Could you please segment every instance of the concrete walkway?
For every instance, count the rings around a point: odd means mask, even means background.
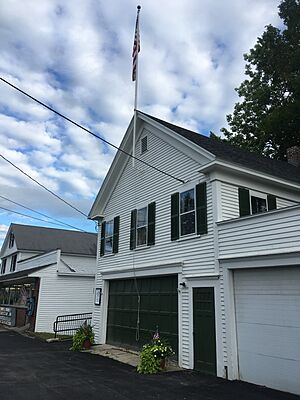
[[[141,375],[137,373],[135,368],[109,358],[85,352],[75,352],[69,351],[71,342],[61,342],[47,343],[37,339],[26,337],[11,331],[2,331],[0,335],[0,399],[7,400],[105,400],[227,400],[299,400],[300,397],[237,381],[232,382],[190,371],[180,371],[158,374],[153,376]]]
[[[136,367],[139,363],[140,358],[138,352],[106,344],[101,345],[94,345],[91,349],[86,351],[87,352],[105,357],[107,357],[126,364]],[[164,372],[178,371],[182,370],[174,361],[168,360]]]

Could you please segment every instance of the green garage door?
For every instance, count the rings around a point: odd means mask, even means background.
[[[177,288],[178,286],[177,275],[146,278],[133,279],[115,280],[109,281],[109,295],[108,310],[107,333],[107,343],[117,345],[139,348],[151,339],[153,334],[158,326],[161,337],[167,339],[177,354],[178,340],[178,299]],[[138,313],[138,299],[136,285],[140,296],[140,310]],[[140,320],[140,327],[138,331],[137,327],[138,315]]]

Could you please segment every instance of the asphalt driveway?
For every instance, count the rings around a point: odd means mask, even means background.
[[[190,371],[162,373],[155,376],[147,376],[139,375],[132,367],[107,358],[87,353],[80,353],[69,351],[70,342],[46,343],[39,340],[25,337],[13,332],[5,331],[0,333],[0,399],[7,400],[94,400],[146,400],[150,399],[191,400],[195,399],[200,400],[296,400],[300,397],[276,391],[237,381],[233,382],[207,376]]]

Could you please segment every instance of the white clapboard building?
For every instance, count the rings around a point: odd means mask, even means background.
[[[118,151],[88,217],[99,221],[99,251],[97,257],[96,290],[102,294],[100,304],[94,306],[93,317],[97,342],[140,348],[157,329],[174,346],[180,367],[206,372],[230,379],[238,379],[286,391],[300,394],[300,186],[299,147],[290,149],[290,163],[271,160],[171,124],[137,111],[136,157],[146,163],[136,160],[134,165],[126,153],[132,153],[133,121],[129,125],[120,147],[124,152]]]
[[[38,332],[52,332],[54,322],[58,315],[85,313],[92,312],[94,284],[96,265],[96,252],[97,238],[96,234],[26,225],[11,224],[1,250],[0,299],[0,323],[12,326],[21,326],[29,324],[31,330]]]

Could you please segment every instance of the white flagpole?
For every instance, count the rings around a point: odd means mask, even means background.
[[[135,150],[136,134],[137,114],[137,110],[138,90],[138,58],[140,41],[139,24],[139,15],[141,7],[139,4],[137,7],[137,23],[135,35],[136,35],[136,54],[135,85],[134,106],[134,116],[133,137],[133,144],[132,157],[133,155],[132,162],[132,167],[135,168]]]

